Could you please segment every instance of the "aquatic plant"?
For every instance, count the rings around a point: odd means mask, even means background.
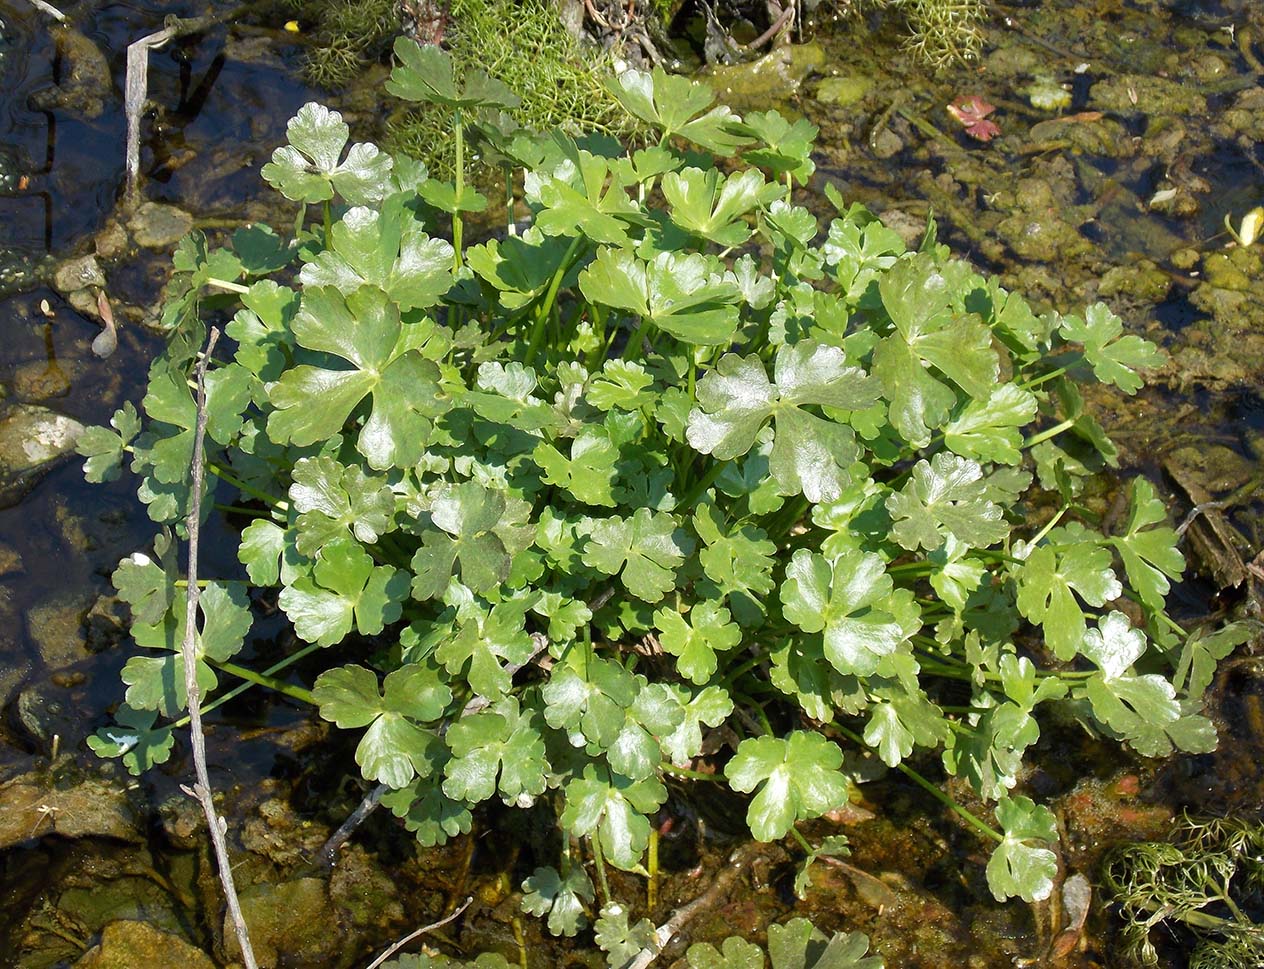
[[[555,5],[545,0],[451,0],[445,41],[458,81],[468,69],[480,70],[503,82],[518,98],[519,104],[512,113],[515,123],[536,131],[560,129],[575,136],[596,131],[622,138],[636,130],[636,119],[622,109],[603,81],[614,73],[612,54],[585,48],[564,28]],[[387,127],[388,146],[423,160],[434,175],[451,178],[454,164],[447,114],[432,104],[413,102],[392,114]]]
[[[889,10],[903,18],[907,29],[906,47],[925,63],[934,68],[975,60],[982,49],[983,37],[982,26],[988,16],[983,0],[826,0],[819,6],[837,11],[840,16],[860,15],[872,10]]]
[[[1132,957],[1144,965],[1158,965],[1158,953],[1152,937],[1162,927],[1175,936],[1185,932],[1191,939],[1189,965],[1194,969],[1253,969],[1264,963],[1264,925],[1249,915],[1264,895],[1264,828],[1259,823],[1232,819],[1196,820],[1185,816],[1169,841],[1125,844],[1108,854],[1103,866],[1104,881],[1126,924],[1122,934]]]
[[[505,85],[476,70],[459,80],[443,51],[398,40],[389,92],[446,112],[456,164],[452,181],[434,180],[414,158],[355,143],[338,113],[306,104],[262,175],[299,208],[292,239],[253,225],[217,249],[196,232],[179,244],[163,317],[171,338],[151,369],[141,417],[130,404],[80,441],[90,480],[113,478],[127,460],[152,519],[178,532],[189,505],[196,411],[188,377],[216,320],[232,343],[206,373],[209,489],[230,488],[243,572],[203,583],[196,676],[214,706],[256,683],[316,706],[322,718],[360,735],[354,761],[389,809],[427,846],[470,831],[482,802],[548,806],[565,834],[559,858],[526,880],[524,904],[564,935],[578,931],[609,865],[656,877],[656,824],[669,778],[724,785],[746,800],[746,824],[761,842],[794,837],[811,859],[840,845],[813,847],[797,826],[843,806],[856,790],[843,751],[872,751],[994,844],[986,879],[996,898],[1045,899],[1056,875],[1054,814],[1019,791],[1026,757],[1053,707],[1146,756],[1215,748],[1201,696],[1240,632],[1186,632],[1165,612],[1165,597],[1185,563],[1153,485],[1134,477],[1123,524],[1108,535],[1075,497],[1092,462],[1116,464],[1115,446],[1085,407],[1080,386],[1096,380],[1131,395],[1163,355],[1100,302],[1080,314],[1042,313],[948,254],[931,225],[915,250],[863,208],[827,191],[837,213],[825,229],[796,199],[816,129],[769,112],[737,117],[699,84],[659,71],[619,75],[609,92],[658,142],[640,150],[483,125],[481,137],[523,175],[529,230],[466,247],[462,214],[487,205],[464,177],[468,129],[518,101]],[[140,652],[124,666],[125,702],[91,745],[138,773],[169,758],[185,700],[180,655],[185,599],[170,530],[114,573]],[[257,601],[278,605],[305,646],[261,671],[241,660]],[[916,752],[932,753],[992,808],[991,820],[952,801],[911,763]],[[293,664],[318,657],[324,668],[309,687],[292,682]],[[723,724],[731,746],[706,741]]]
[[[798,918],[769,927],[767,953],[773,969],[883,969],[881,958],[866,955],[869,940],[861,933],[838,933],[828,936],[816,929],[808,919]],[[626,911],[617,906],[607,906],[597,924],[597,941],[607,956],[607,964],[612,967],[650,965],[646,960],[638,963],[637,956],[653,943],[653,928],[646,920],[629,928]],[[720,948],[705,943],[692,945],[685,956],[688,969],[760,969],[767,965],[764,949],[739,937],[729,937]],[[382,969],[510,969],[511,964],[499,954],[487,953],[467,962],[425,954],[403,956],[384,964]]]
[[[301,12],[310,25],[311,42],[305,52],[303,68],[305,76],[315,85],[328,89],[341,88],[353,80],[372,61],[384,53],[401,26],[398,5],[394,0],[288,0],[291,6]]]

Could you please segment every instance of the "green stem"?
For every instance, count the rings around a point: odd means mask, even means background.
[[[264,686],[290,698],[313,706],[317,705],[312,691],[296,686],[264,673],[259,673],[235,663],[215,660],[204,656],[204,660],[217,669],[257,685]]]
[[[327,199],[323,203],[323,214],[324,244],[326,249],[332,249],[332,208],[331,201]]]
[[[593,852],[594,860],[598,875],[600,888],[604,903],[609,904],[612,898],[608,881],[600,839],[599,831],[594,829],[589,837]]]
[[[659,841],[659,833],[657,824],[651,823],[648,846],[647,908],[652,913],[657,908],[659,859],[658,855]]]
[[[934,572],[936,567],[933,563],[923,561],[902,563],[891,566],[886,569],[887,573],[893,575],[920,574],[930,574]]]
[[[790,832],[808,856],[813,855],[814,849],[803,834],[799,831],[797,827],[791,826]]]
[[[765,736],[777,736],[761,704],[747,694],[731,690],[730,692],[733,699],[740,701],[750,707],[757,716],[764,732]]]
[[[775,540],[784,537],[801,519],[804,514],[810,508],[810,504],[806,498],[800,497],[794,501],[790,502],[774,522],[770,524],[767,530],[769,537]]]
[[[289,508],[288,502],[273,497],[241,480],[220,466],[212,462],[208,462],[207,469],[217,477],[234,487],[239,491],[267,504],[271,507],[282,512],[288,512]]]
[[[721,682],[728,685],[732,685],[738,678],[756,666],[767,657],[761,653],[744,662],[724,676]]]
[[[1032,539],[1027,545],[1033,549],[1039,542],[1045,538],[1048,534],[1058,523],[1068,510],[1065,505],[1050,519]]]
[[[503,165],[502,170],[504,175],[505,183],[506,227],[506,231],[509,236],[516,236],[516,227],[514,219],[514,212],[515,200],[513,192],[513,168],[508,165]]]
[[[936,799],[956,813],[982,834],[999,843],[1003,843],[1005,839],[1003,834],[992,827],[958,803],[919,773],[902,762],[896,765],[898,769]],[[863,738],[839,724],[835,724],[834,728],[849,740],[863,747],[868,747]]]
[[[1066,419],[1056,425],[1025,440],[1022,446],[1024,449],[1028,449],[1060,434],[1074,426],[1076,420],[1070,419]]]
[[[230,281],[213,278],[206,279],[206,285],[241,294],[249,292],[249,287]]]
[[[270,517],[265,513],[257,509],[236,505],[220,503],[214,503],[214,509],[221,512],[228,513],[247,515],[254,517]]]
[[[704,475],[693,486],[678,507],[683,511],[691,509],[723,472],[727,462],[713,459],[712,465]]]
[[[310,654],[322,648],[317,644],[311,644],[296,652],[286,657],[271,666],[264,671],[263,676],[272,676]],[[212,711],[259,684],[253,681],[247,680],[218,697],[202,708],[203,714]],[[191,719],[187,716],[170,724],[170,729],[177,729],[187,726]]]
[[[1060,368],[1040,376],[1029,381],[1018,384],[1019,389],[1030,390],[1046,382],[1057,378],[1063,375],[1067,372],[1068,367],[1060,367]]]
[[[642,317],[638,322],[637,326],[624,349],[622,359],[630,362],[635,361],[642,355],[645,342],[645,334],[647,327],[647,321]]]
[[[528,345],[524,358],[524,364],[530,365],[539,349],[548,319],[551,315],[562,281],[584,237],[578,234],[571,242],[551,281],[544,300],[538,308],[529,338]]]

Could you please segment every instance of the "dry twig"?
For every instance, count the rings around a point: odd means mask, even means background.
[[[461,906],[448,915],[439,920],[415,930],[393,944],[372,962],[366,969],[376,969],[399,950],[413,940],[453,921],[465,911],[474,900],[470,895]]]
[[[195,645],[199,596],[198,569],[201,499],[204,477],[203,447],[207,420],[205,377],[208,365],[219,336],[219,330],[212,327],[205,350],[195,369],[197,393],[195,433],[192,457],[190,506],[187,520],[188,546],[186,624],[181,648],[190,725],[191,743],[197,781],[193,787],[183,786],[184,791],[199,801],[206,818],[229,913],[232,919],[246,969],[256,969],[257,965],[236,891],[225,839],[226,822],[218,816],[211,791],[202,726]]]
[[[44,13],[52,17],[60,23],[64,23],[67,19],[64,13],[50,3],[45,0],[29,0],[32,6]]]
[[[647,969],[662,953],[668,944],[691,921],[699,914],[714,905],[722,894],[727,891],[737,877],[758,852],[759,846],[747,844],[734,852],[729,858],[729,862],[702,894],[682,907],[666,922],[655,930],[653,943],[626,962],[620,969]]]
[[[126,175],[125,200],[133,202],[138,185],[140,156],[140,122],[148,92],[149,50],[162,47],[171,40],[202,32],[215,24],[233,20],[245,7],[239,6],[221,14],[185,19],[169,17],[163,29],[140,38],[128,46],[126,60],[125,97],[126,141],[125,171]]]

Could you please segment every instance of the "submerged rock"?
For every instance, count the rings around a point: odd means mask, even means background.
[[[95,601],[95,593],[90,589],[58,594],[29,609],[26,615],[27,636],[35,645],[46,667],[52,670],[62,669],[88,656],[84,617]]]
[[[76,116],[91,119],[99,117],[105,109],[106,103],[114,99],[114,88],[108,60],[99,46],[85,35],[73,28],[62,26],[55,29],[58,51],[62,64],[58,85],[34,93],[30,99],[33,106],[43,110],[60,110]]]
[[[1128,74],[1109,78],[1093,85],[1090,92],[1090,104],[1098,109],[1126,114],[1173,115],[1186,118],[1206,116],[1207,99],[1187,84],[1161,77],[1138,74]]]
[[[248,927],[252,946],[261,969],[308,966],[337,967],[354,963],[354,954],[345,950],[343,928],[336,909],[330,903],[325,880],[317,878],[300,878],[280,885],[259,884],[241,892],[241,909]],[[239,949],[232,924],[226,915],[224,926],[224,944],[230,957],[239,956]]]
[[[0,508],[8,507],[17,502],[60,459],[71,453],[84,427],[76,420],[43,407],[32,405],[15,405],[0,415]]]
[[[106,279],[94,255],[87,255],[66,260],[57,265],[53,272],[52,280],[54,288],[65,296],[90,287],[101,287],[105,285]]]
[[[129,220],[128,225],[134,240],[138,245],[149,248],[167,250],[176,244],[193,226],[193,216],[175,206],[152,202],[147,202],[139,207]]]
[[[823,79],[816,87],[815,96],[819,102],[841,106],[849,106],[862,100],[874,86],[873,79],[863,76],[840,76]]]
[[[722,101],[739,111],[754,108],[764,109],[793,97],[807,78],[822,69],[826,61],[824,49],[816,43],[782,46],[753,62],[728,65],[714,65],[702,77],[713,87]]]
[[[189,969],[215,969],[215,964],[205,953],[178,937],[142,922],[120,921],[105,926],[100,944],[89,950],[75,965],[74,969]]]
[[[39,402],[66,396],[73,387],[72,372],[79,368],[73,361],[65,365],[55,360],[34,360],[20,365],[15,369],[12,380],[13,394],[21,400],[29,402]]]
[[[140,843],[144,837],[126,792],[117,784],[97,778],[88,778],[63,787],[50,771],[37,771],[0,785],[0,850],[52,833],[68,838],[101,837]]]

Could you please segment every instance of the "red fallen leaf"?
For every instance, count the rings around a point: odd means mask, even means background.
[[[963,96],[957,98],[947,106],[948,112],[958,121],[964,125],[968,135],[978,140],[986,142],[1001,134],[1000,127],[986,117],[997,109],[991,104],[978,95]]]

